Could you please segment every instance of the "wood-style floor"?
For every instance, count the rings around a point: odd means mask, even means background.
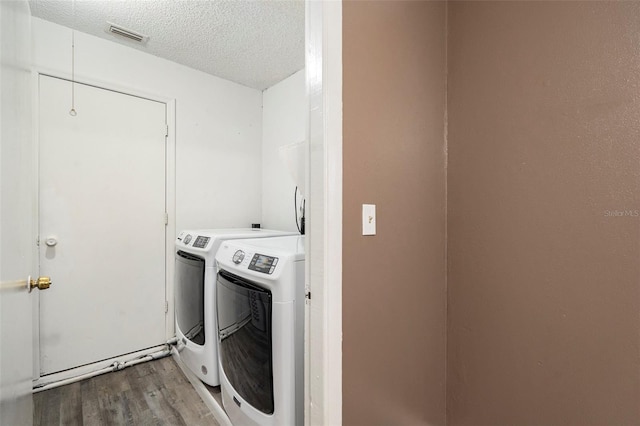
[[[89,426],[100,425],[123,425],[140,426],[163,425],[215,426],[219,424],[170,356],[165,358],[136,365],[117,372],[106,374],[82,381],[34,394],[34,426],[62,425],[66,426],[79,425]]]

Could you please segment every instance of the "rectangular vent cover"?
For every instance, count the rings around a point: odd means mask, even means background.
[[[108,33],[111,33],[140,43],[144,43],[148,40],[148,36],[143,35],[115,24],[107,22],[107,25],[106,29]]]

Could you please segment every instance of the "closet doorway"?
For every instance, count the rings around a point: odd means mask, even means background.
[[[166,339],[166,238],[167,104],[79,83],[73,83],[76,115],[70,115],[72,83],[63,79],[39,75],[38,138],[39,174],[38,191],[39,259],[40,275],[50,276],[53,282],[52,288],[41,294],[39,300],[39,347],[41,376],[77,367],[162,344]]]

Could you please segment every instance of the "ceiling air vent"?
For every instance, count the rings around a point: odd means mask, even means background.
[[[143,35],[115,24],[107,22],[106,31],[109,33],[132,40],[139,43],[144,43],[148,40],[148,36]]]

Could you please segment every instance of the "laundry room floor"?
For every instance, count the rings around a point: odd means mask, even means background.
[[[77,425],[89,426],[100,425],[166,425],[215,426],[219,424],[182,372],[171,356],[136,365],[114,373],[109,373],[71,384],[34,394],[34,425],[62,425],[66,426]]]

